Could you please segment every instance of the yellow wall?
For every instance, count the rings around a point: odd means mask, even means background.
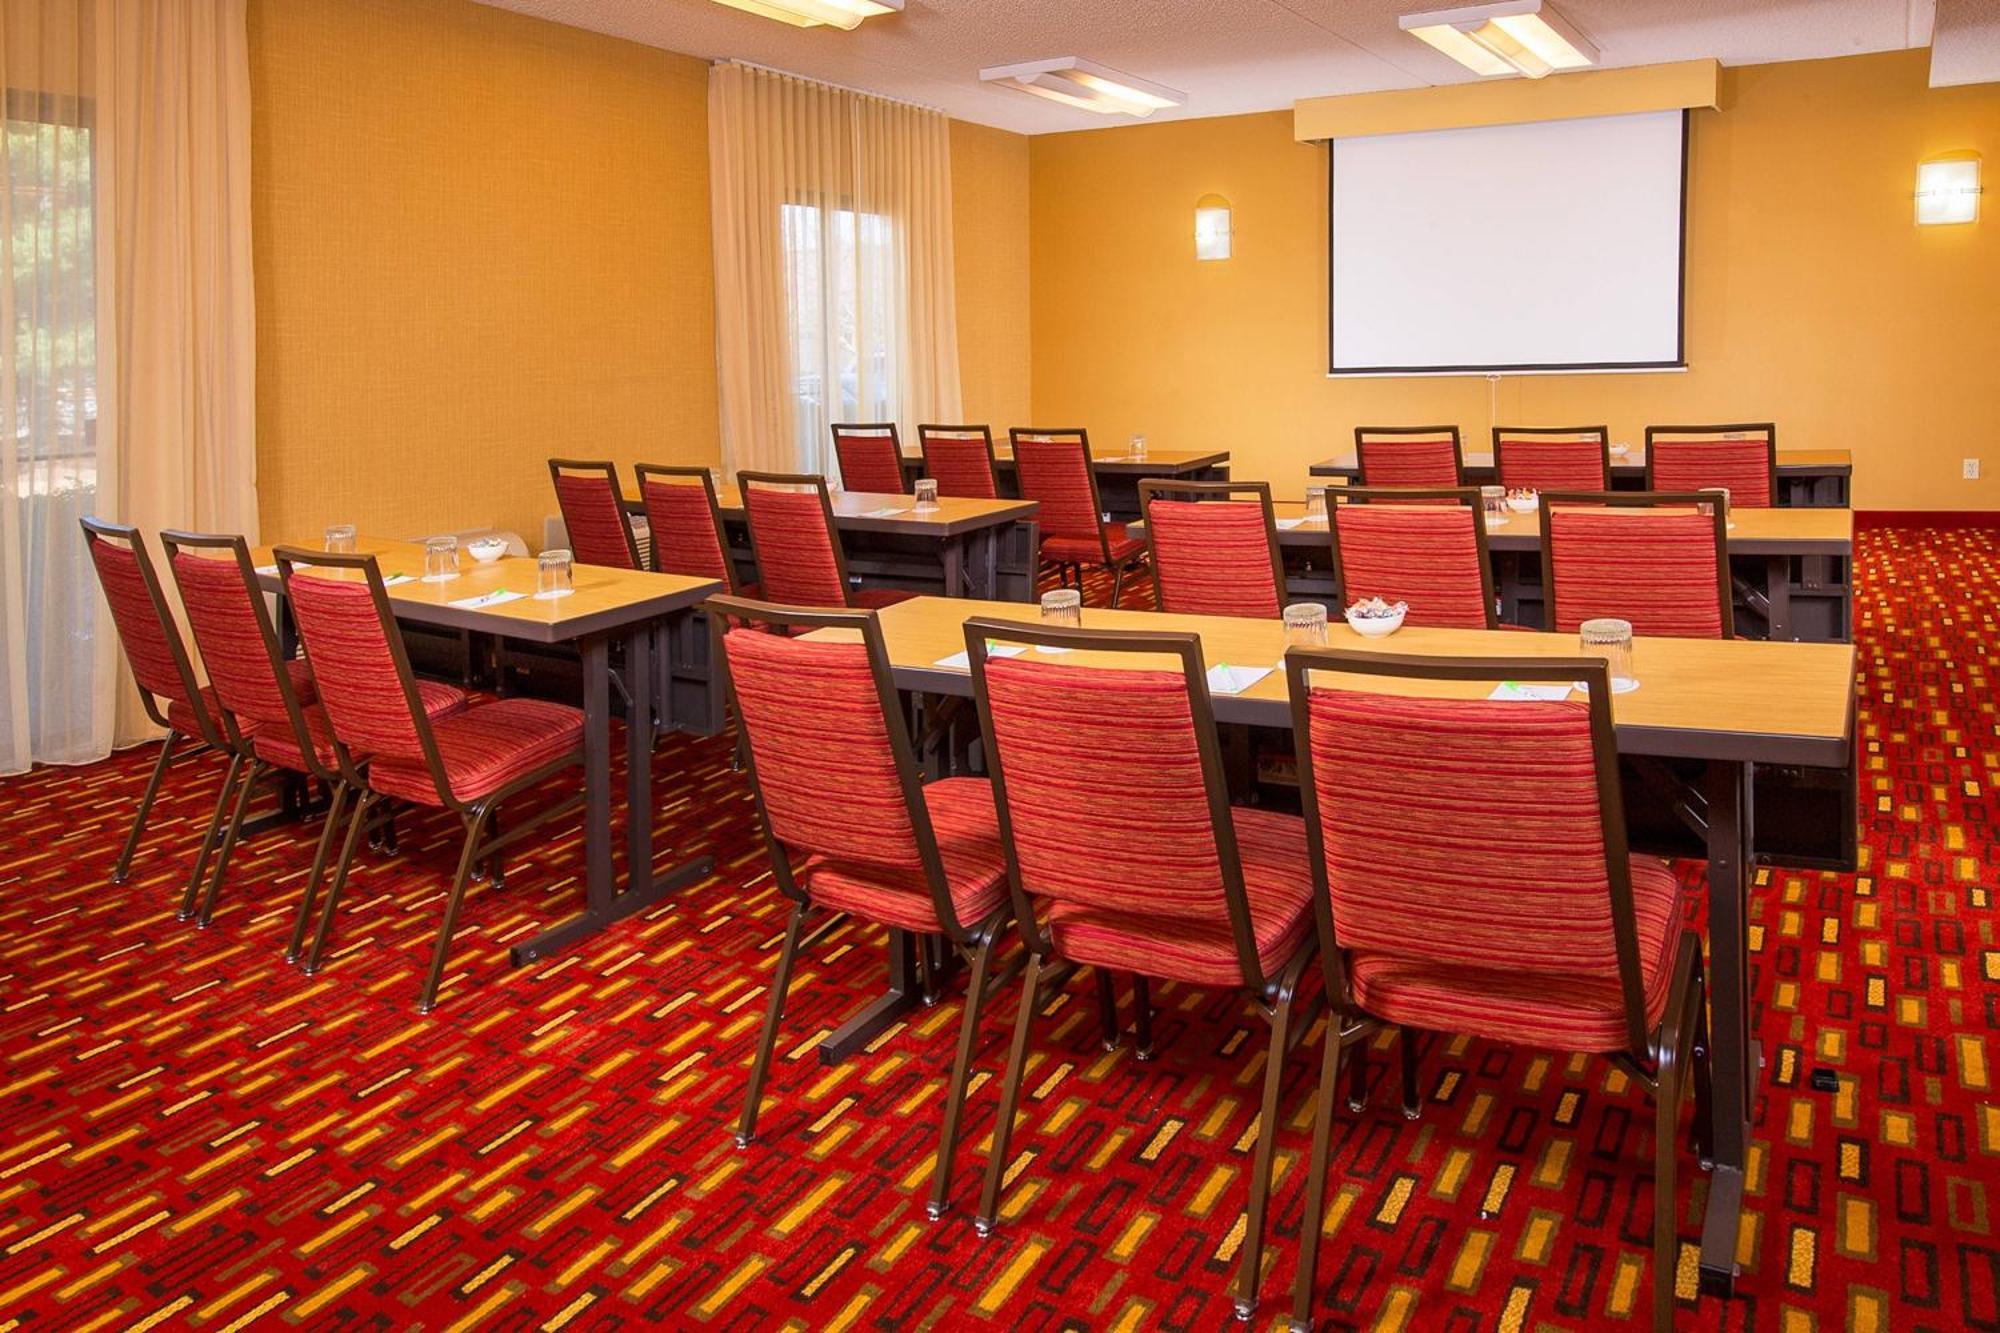
[[[1725,69],[1721,111],[1695,111],[1689,176],[1688,373],[1455,379],[1327,380],[1325,148],[1293,142],[1289,112],[1040,136],[1030,140],[1033,409],[1037,419],[1081,422],[1107,442],[1143,431],[1155,447],[1227,446],[1239,477],[1270,479],[1280,494],[1299,494],[1308,464],[1351,440],[1355,424],[1455,422],[1482,446],[1492,424],[1609,424],[1614,439],[1638,440],[1647,421],[1777,420],[1781,446],[1853,449],[1856,507],[1883,509],[2000,509],[2000,372],[2000,210],[1992,206],[1992,173],[2000,168],[2000,86],[1928,90],[1926,51]],[[1989,195],[1983,221],[1968,228],[1913,226],[1915,164],[1936,153],[1967,147],[1985,154]],[[1213,191],[1232,201],[1236,258],[1199,264],[1191,256],[1194,200]],[[1960,481],[1960,458],[1984,453],[1984,480]]]
[[[1030,411],[1029,278],[1029,138],[1018,134],[954,121],[951,128],[956,303],[964,421],[989,424],[1003,437],[1007,425],[1026,423]]]

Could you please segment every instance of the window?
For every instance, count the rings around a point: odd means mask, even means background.
[[[781,224],[785,258],[797,439],[802,459],[824,459],[823,469],[831,470],[828,426],[835,421],[892,421],[898,396],[892,346],[896,259],[894,229],[890,219],[880,214],[796,203],[783,205]]]
[[[47,98],[9,97],[5,125],[5,182],[11,227],[8,242],[13,321],[13,445],[18,468],[14,489],[21,498],[95,491],[96,360],[92,151],[90,126],[78,123],[74,108]]]

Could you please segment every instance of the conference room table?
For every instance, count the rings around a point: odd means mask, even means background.
[[[1787,507],[1847,507],[1853,463],[1850,450],[1842,449],[1780,449],[1776,453],[1778,491],[1774,498],[1777,505]],[[1611,467],[1613,489],[1643,490],[1645,483],[1645,446],[1632,444],[1624,454],[1612,454]],[[1493,484],[1498,478],[1491,450],[1465,450],[1462,455],[1464,482],[1469,485]],[[1310,466],[1311,475],[1359,483],[1359,470],[1352,447]]]
[[[1704,1286],[1727,1291],[1733,1280],[1761,1052],[1751,1036],[1749,797],[1752,767],[1772,763],[1834,768],[1851,764],[1855,738],[1854,651],[1851,644],[1640,638],[1632,651],[1639,688],[1613,699],[1619,754],[1647,766],[1658,782],[1678,784],[1688,823],[1702,838],[1708,867],[1709,980],[1712,1020],[1714,1167],[1709,1179],[1700,1264]],[[1287,637],[1282,621],[1084,609],[1085,628],[1183,631],[1199,634],[1206,663],[1274,668],[1240,693],[1211,695],[1216,722],[1290,730],[1292,720],[1283,663]],[[878,616],[895,682],[902,691],[964,698],[971,694],[971,676],[943,660],[964,650],[963,621],[971,616],[1038,622],[1036,607],[925,597],[886,607]],[[1366,641],[1338,620],[1328,628],[1331,646],[1368,652],[1531,658],[1575,656],[1579,646],[1572,635],[1406,628],[1384,639]],[[920,1003],[908,940],[891,941],[889,990],[843,1032],[845,1050],[865,1041]],[[1483,697],[1491,683],[1369,680],[1369,688]],[[1101,654],[1072,652],[1044,660],[1082,668],[1104,664]]]
[[[424,581],[425,551],[421,544],[365,537],[357,539],[356,550],[376,556],[392,611],[399,623],[457,631],[540,645],[574,645],[581,657],[585,804],[585,904],[582,912],[512,946],[509,956],[517,966],[559,950],[657,902],[672,891],[712,873],[712,857],[695,856],[658,875],[654,872],[652,772],[654,689],[649,656],[658,626],[682,622],[706,598],[724,590],[715,580],[576,564],[571,595],[550,600],[536,598],[537,560],[509,557],[481,565],[462,553],[460,576],[440,584]],[[627,866],[622,888],[613,876],[610,649],[614,642],[622,645],[627,693],[625,811]],[[270,546],[252,553],[264,589],[281,596],[281,628],[289,653],[297,639]],[[522,595],[486,605],[462,605],[503,592]],[[355,578],[349,570],[325,570],[313,576]]]
[[[1128,447],[1093,447],[1092,463],[1098,486],[1100,506],[1113,520],[1137,518],[1143,510],[1138,501],[1137,482],[1148,478],[1196,481],[1228,481],[1230,455],[1228,451],[1148,448],[1142,457],[1134,457]],[[1004,495],[1019,496],[1018,481],[1010,442],[996,440],[993,445],[998,487]],[[921,447],[905,445],[901,456],[907,483],[924,474]]]

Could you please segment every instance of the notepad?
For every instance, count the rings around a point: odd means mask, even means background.
[[[415,576],[405,573],[398,573],[384,576],[383,581],[385,587],[397,585],[413,581]]]
[[[1225,664],[1218,664],[1207,671],[1207,684],[1210,692],[1216,694],[1235,695],[1253,686],[1272,672],[1273,667],[1236,667]]]
[[[1295,529],[1307,522],[1306,518],[1301,516],[1275,519],[1275,524],[1278,529],[1287,531]]]
[[[990,657],[1009,658],[1021,655],[1027,650],[1024,645],[999,644],[989,640],[986,653]],[[935,661],[934,665],[949,669],[970,671],[969,655],[965,650]]]
[[[899,507],[884,507],[864,512],[860,517],[877,518],[883,518],[895,516],[908,511]]]
[[[501,589],[483,595],[453,600],[448,603],[451,607],[466,610],[478,610],[525,598],[527,594],[515,591]]]
[[[1572,687],[1567,683],[1546,684],[1526,684],[1510,681],[1504,681],[1495,686],[1487,698],[1496,701],[1561,701],[1567,699]]]

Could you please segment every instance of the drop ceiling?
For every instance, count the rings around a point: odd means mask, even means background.
[[[1030,134],[1134,123],[1062,107],[978,81],[979,68],[1059,55],[1079,55],[1187,93],[1186,106],[1157,112],[1154,120],[1184,119],[1290,108],[1298,98],[1471,81],[1471,74],[1396,28],[1399,14],[1438,6],[1394,0],[908,0],[904,12],[870,19],[854,31],[794,28],[704,0],[482,0],[516,12],[705,58],[736,58],[936,108],[960,119]],[[1838,56],[1930,45],[1937,0],[1559,0],[1562,11],[1601,48],[1604,66],[1629,66],[1711,56],[1731,65]]]

